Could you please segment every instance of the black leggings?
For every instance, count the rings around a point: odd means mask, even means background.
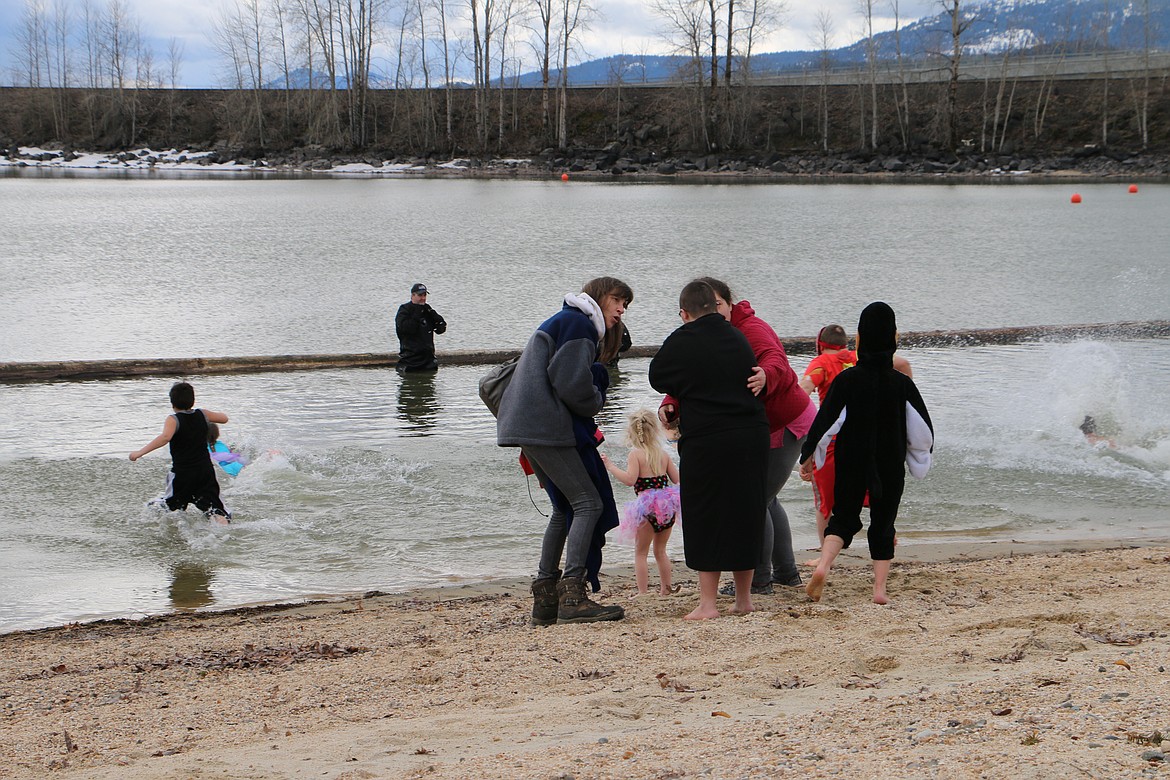
[[[898,461],[896,469],[879,469],[881,484],[880,498],[870,494],[870,522],[867,535],[871,560],[890,560],[894,559],[895,522],[904,488],[905,474],[903,463]],[[853,538],[862,528],[861,514],[867,491],[865,479],[860,469],[849,472],[842,472],[840,456],[838,452],[833,511],[824,534],[837,536],[844,540],[843,548],[849,548]]]

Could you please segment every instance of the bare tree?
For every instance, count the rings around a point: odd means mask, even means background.
[[[169,42],[167,66],[169,85],[168,99],[167,103],[168,111],[168,133],[173,135],[175,127],[176,92],[180,78],[184,46],[179,39],[172,37]]]
[[[819,52],[820,80],[818,98],[818,115],[822,150],[828,151],[830,130],[829,117],[828,92],[829,70],[831,66],[831,55],[834,33],[834,24],[831,13],[823,7],[817,11],[814,29],[814,44]]]
[[[292,125],[292,69],[290,58],[293,43],[291,39],[293,10],[287,6],[285,0],[274,0],[270,6],[271,29],[276,52],[277,62],[284,91],[284,123],[283,128],[286,135],[290,132]]]
[[[370,69],[373,55],[375,35],[380,23],[383,4],[381,0],[346,0],[342,5],[340,31],[343,53],[348,64],[346,93],[351,144],[358,148],[364,147],[368,142],[370,102]]]
[[[42,86],[47,57],[43,47],[47,26],[46,11],[42,0],[25,0],[15,36],[17,43],[17,82],[29,87],[38,88]]]
[[[118,145],[125,147],[131,146],[135,141],[137,133],[137,71],[136,56],[141,50],[139,43],[140,28],[137,19],[126,5],[125,0],[109,0],[105,11],[99,19],[99,44],[103,67],[106,71],[107,81],[114,95],[114,109],[118,126]]]
[[[1109,64],[1110,44],[1109,35],[1112,22],[1110,7],[1110,0],[1103,0],[1104,10],[1101,31],[1102,71],[1102,82],[1103,86],[1101,124],[1101,147],[1107,147],[1109,136],[1109,102],[1110,80],[1110,68]]]
[[[445,105],[445,139],[448,150],[454,153],[453,102],[453,68],[447,19],[446,0],[434,0],[435,7],[439,14],[440,28],[443,52],[444,87]]]
[[[874,36],[874,26],[873,21],[875,0],[859,0],[862,12],[865,36],[865,46],[868,82],[870,90],[870,133],[869,146],[872,150],[878,147],[878,112],[877,89],[877,48]]]
[[[1152,20],[1149,0],[1142,0],[1140,5],[1142,41],[1139,50],[1142,56],[1142,66],[1141,75],[1130,80],[1130,90],[1134,105],[1135,121],[1142,147],[1145,150],[1149,145],[1149,113],[1151,70],[1150,60],[1152,32]]]
[[[558,0],[561,21],[560,36],[560,52],[561,58],[558,82],[557,129],[558,147],[563,149],[568,147],[568,71],[571,54],[576,45],[576,37],[579,31],[587,25],[595,10],[584,0]]]
[[[508,113],[505,107],[505,98],[507,87],[506,73],[508,64],[516,61],[515,53],[516,43],[510,39],[510,34],[514,28],[525,21],[524,14],[526,9],[519,0],[500,0],[498,43],[498,80],[497,84],[498,102],[498,117],[497,148],[503,150],[505,137],[509,124],[507,119]],[[509,44],[513,49],[513,57],[509,58],[508,51]]]
[[[943,123],[945,142],[952,151],[958,148],[958,89],[963,46],[962,41],[965,34],[974,22],[974,18],[964,14],[961,0],[940,0],[949,24],[950,51],[946,56],[949,72],[947,85]]]
[[[490,108],[489,96],[491,65],[492,38],[495,32],[497,0],[468,0],[469,21],[471,26],[472,41],[473,90],[476,137],[479,148],[484,149],[488,142],[489,123],[488,119]]]
[[[552,25],[554,13],[554,0],[532,0],[535,11],[532,30],[536,36],[534,46],[537,55],[542,87],[541,96],[541,115],[542,129],[546,143],[551,139],[552,117],[550,98],[550,66],[555,46],[553,38],[555,32]]]
[[[229,72],[235,89],[250,92],[248,126],[254,128],[256,142],[262,149],[265,145],[264,96],[264,66],[267,55],[267,36],[265,26],[265,15],[261,8],[260,0],[234,0],[234,5],[222,7],[212,25],[212,33],[216,49],[229,60]]]
[[[911,125],[909,95],[901,39],[901,32],[899,0],[891,0],[890,6],[894,17],[894,25],[893,30],[900,97],[895,93],[895,109],[902,148],[907,151],[910,146],[910,139]]]
[[[703,0],[654,0],[654,12],[664,20],[663,36],[677,54],[682,55],[685,63],[681,75],[685,91],[691,105],[689,126],[695,143],[701,144],[704,149],[713,149],[716,143],[707,120],[709,94],[705,87],[703,54],[706,37],[707,24]]]

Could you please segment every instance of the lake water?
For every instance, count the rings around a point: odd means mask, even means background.
[[[67,176],[0,176],[0,357],[2,361],[378,351],[394,350],[392,318],[412,282],[425,281],[450,327],[441,349],[517,347],[585,279],[608,272],[629,281],[637,296],[627,318],[636,344],[658,343],[677,323],[677,290],[693,274],[722,275],[783,335],[810,335],[830,320],[852,327],[863,304],[880,297],[894,304],[903,330],[1170,319],[1170,187],[1146,185],[1134,196],[1121,184],[1077,186],[1085,202],[1070,206],[1071,186],[643,185],[570,182]],[[544,524],[510,450],[495,448],[493,420],[474,395],[481,368],[449,366],[433,377],[399,377],[389,369],[193,377],[200,405],[230,414],[223,438],[257,459],[235,479],[220,475],[236,523],[213,528],[196,513],[162,514],[143,506],[160,489],[169,463],[164,449],[132,465],[125,456],[160,431],[173,378],[0,386],[0,631],[97,618],[421,586],[531,573]],[[938,431],[935,467],[926,481],[909,485],[898,525],[903,544],[948,540],[1085,538],[1119,540],[1170,537],[1170,340],[1099,341],[908,351]],[[646,381],[647,359],[622,360],[602,423],[609,453],[620,456],[625,411],[658,402]],[[794,478],[783,492],[800,548],[815,543],[810,492]],[[1089,447],[1076,427],[1087,412],[1096,416],[1118,447]],[[630,549],[610,543],[607,561],[630,562]],[[809,356],[792,356],[799,372]],[[537,507],[548,510],[533,482]]]

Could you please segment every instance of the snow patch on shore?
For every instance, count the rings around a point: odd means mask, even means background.
[[[265,159],[221,162],[211,159],[216,153],[208,151],[197,152],[172,149],[161,151],[144,148],[123,152],[109,153],[69,152],[59,149],[53,150],[36,147],[19,147],[16,156],[0,154],[0,167],[25,167],[58,169],[216,171],[292,171],[329,175],[398,175],[422,173],[431,168],[463,170],[472,166],[469,160],[461,158],[431,166],[421,164],[386,161],[377,166],[367,162],[338,164],[326,169],[270,165]],[[529,164],[527,159],[511,159],[493,162],[511,167]]]

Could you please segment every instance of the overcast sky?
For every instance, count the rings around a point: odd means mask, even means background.
[[[165,62],[170,39],[175,38],[183,43],[181,82],[188,87],[215,86],[219,83],[217,59],[208,37],[211,21],[220,9],[233,0],[122,0],[141,20],[143,32],[152,38],[157,62]],[[652,12],[652,0],[589,0],[601,15],[581,37],[587,60],[619,53],[668,53],[660,33],[661,21]],[[782,28],[757,48],[756,52],[814,49],[818,11],[823,8],[831,13],[834,24],[837,45],[845,45],[862,37],[858,0],[788,0],[788,10]],[[27,0],[0,0],[0,45],[4,46],[0,64],[7,84],[13,63],[14,34]],[[903,24],[939,10],[939,0],[899,0]],[[878,0],[875,4],[875,31],[891,30],[893,21],[890,0]],[[73,0],[74,8],[80,7],[80,0]],[[49,5],[53,0],[41,0]]]

